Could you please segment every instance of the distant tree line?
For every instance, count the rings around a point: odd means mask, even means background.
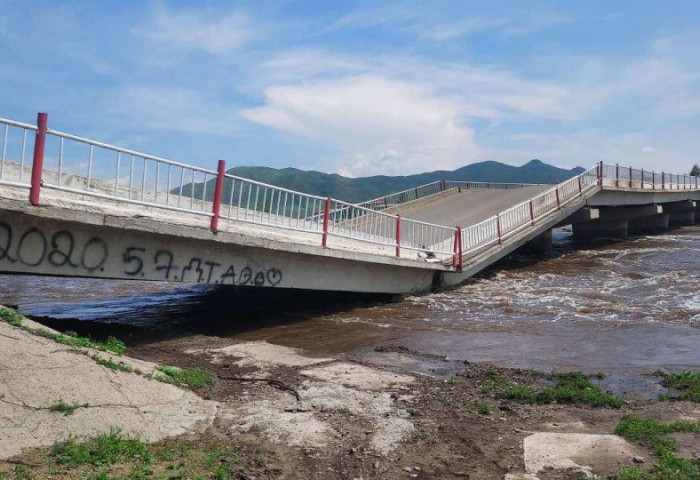
[[[690,173],[691,176],[696,176],[694,177],[700,176],[700,166],[697,165],[699,164],[694,164],[694,165],[691,170]]]

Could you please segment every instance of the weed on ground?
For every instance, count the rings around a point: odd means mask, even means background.
[[[196,389],[208,386],[213,386],[216,382],[216,378],[212,374],[205,370],[200,368],[186,369],[181,369],[173,367],[160,365],[156,369],[163,374],[155,375],[154,379],[164,382],[179,385],[184,385],[192,389]]]
[[[507,400],[527,404],[550,404],[554,403],[569,404],[583,404],[598,407],[620,408],[624,403],[621,398],[603,391],[597,386],[591,382],[590,378],[581,372],[553,373],[549,375],[531,373],[532,381],[516,382],[503,377],[497,369],[487,371],[487,377],[482,386],[482,393],[486,395],[492,395],[501,400]]]
[[[690,421],[678,421],[670,423],[662,423],[652,419],[642,419],[633,415],[625,415],[615,428],[615,433],[629,440],[652,449],[655,455],[659,457],[659,464],[650,470],[643,470],[638,467],[631,467],[620,472],[617,477],[618,480],[700,480],[700,465],[676,456],[675,452],[678,447],[678,442],[669,434],[676,433],[700,433],[700,424]]]

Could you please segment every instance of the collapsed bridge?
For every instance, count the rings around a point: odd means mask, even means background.
[[[227,173],[223,160],[214,171],[49,129],[46,114],[40,114],[36,125],[0,118],[3,151],[0,160],[0,272],[9,273],[284,288],[383,293],[418,293],[456,285],[522,246],[546,250],[551,248],[551,228],[571,224],[576,237],[611,236],[626,238],[629,234],[652,232],[696,222],[700,192],[697,177],[656,172],[602,163],[557,185],[439,181],[358,204],[277,187]]]

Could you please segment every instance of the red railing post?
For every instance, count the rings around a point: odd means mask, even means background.
[[[462,267],[462,232],[461,227],[455,227],[455,236],[453,254],[453,267],[458,267],[460,270]]]
[[[662,172],[662,182],[661,186],[662,190],[665,189],[665,172]]]
[[[29,198],[31,205],[38,206],[40,202],[40,192],[42,184],[42,178],[46,136],[47,131],[48,113],[38,113],[37,122],[38,129],[36,135],[34,147],[32,168],[31,177],[31,185]]]
[[[497,226],[498,244],[501,245],[502,243],[501,223],[500,221],[500,214],[498,214],[496,215],[497,219]]]
[[[598,169],[597,173],[598,181],[599,186],[602,187],[603,185],[603,161],[599,161]]]
[[[460,270],[462,269],[463,265],[463,254],[462,235],[462,231],[461,227],[457,227],[458,243],[458,266]]]
[[[629,188],[633,188],[633,183],[632,179],[633,175],[633,169],[631,165],[629,168]]]
[[[400,257],[401,234],[401,216],[397,214],[396,223],[396,257]]]
[[[618,187],[619,187],[619,164],[616,164],[616,173],[615,186]]]
[[[531,223],[534,227],[535,224],[535,220],[534,211],[533,201],[531,199],[529,202],[529,209],[530,213]]]
[[[325,203],[323,218],[323,225],[322,246],[327,248],[328,229],[329,217],[331,197],[327,196]]]
[[[218,224],[222,199],[224,179],[226,171],[225,160],[218,160],[217,175],[215,185],[212,211],[213,215],[211,219],[210,227],[213,232],[218,232]]]

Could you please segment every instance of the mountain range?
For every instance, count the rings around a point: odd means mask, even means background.
[[[583,172],[584,168],[563,169],[543,163],[539,160],[533,160],[521,166],[517,167],[493,161],[487,161],[471,164],[452,171],[436,171],[406,176],[378,176],[350,178],[335,174],[328,174],[316,171],[308,171],[291,168],[276,169],[267,167],[238,166],[228,170],[230,174],[306,193],[322,196],[330,195],[335,198],[353,203],[357,203],[439,180],[452,180],[518,183],[533,183],[556,184]],[[207,186],[207,192],[213,192],[213,179],[212,184]],[[195,192],[200,191],[201,185],[196,185]]]

